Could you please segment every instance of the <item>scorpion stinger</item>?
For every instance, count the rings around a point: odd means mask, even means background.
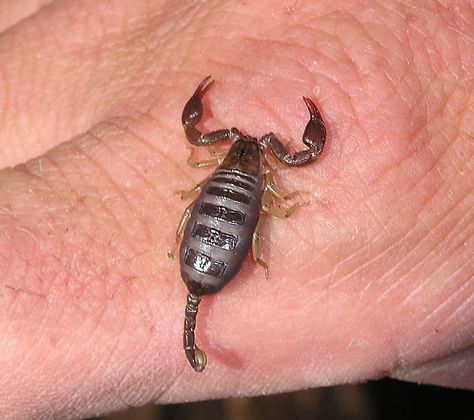
[[[195,336],[194,332],[196,324],[196,318],[198,310],[198,306],[201,300],[201,297],[189,293],[187,297],[187,303],[185,313],[183,345],[188,361],[195,371],[200,372],[204,370],[207,360],[206,354],[195,344]]]

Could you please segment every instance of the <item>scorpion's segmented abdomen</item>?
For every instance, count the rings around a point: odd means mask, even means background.
[[[219,167],[215,172],[203,189],[193,208],[192,214],[186,227],[180,249],[180,260],[181,274],[190,292],[199,295],[218,292],[229,281],[233,278],[240,268],[251,246],[253,232],[257,223],[261,205],[262,184],[263,180],[260,173],[256,176],[249,175],[237,169],[229,169]]]

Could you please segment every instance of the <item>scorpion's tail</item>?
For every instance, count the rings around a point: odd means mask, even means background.
[[[190,364],[196,372],[202,372],[206,366],[207,360],[206,354],[195,344],[195,336],[194,332],[196,324],[196,317],[198,310],[198,306],[202,298],[191,293],[190,293],[187,296],[187,303],[185,311],[184,331],[183,338],[183,347],[188,360]]]

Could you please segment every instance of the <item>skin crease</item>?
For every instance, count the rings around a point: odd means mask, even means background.
[[[0,39],[0,100],[1,105],[0,206],[0,418],[85,417],[132,405],[263,394],[391,376],[418,382],[474,389],[473,137],[474,9],[466,2],[394,3],[388,8],[377,2],[259,2],[259,6],[241,2],[78,1],[54,1],[27,19],[8,18],[8,7],[0,8],[4,30]],[[185,163],[190,150],[180,124],[182,108],[202,78],[211,72],[216,82],[204,99],[205,117],[202,126],[208,130],[235,126],[256,137],[272,131],[298,149],[308,116],[301,96],[310,96],[320,108],[329,133],[326,147],[318,162],[303,168],[283,168],[275,177],[285,191],[304,190],[309,203],[287,220],[266,219],[263,232],[263,255],[270,268],[270,280],[249,258],[240,273],[220,294],[202,299],[196,338],[209,357],[206,371],[197,375],[187,364],[182,348],[182,328],[186,291],[176,262],[165,259],[184,206],[175,193],[199,182],[209,171],[191,169]],[[25,18],[42,2],[25,2]]]

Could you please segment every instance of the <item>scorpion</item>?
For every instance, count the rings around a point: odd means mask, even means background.
[[[182,115],[182,124],[188,142],[195,146],[208,146],[212,159],[197,162],[192,151],[187,163],[194,167],[218,165],[213,173],[190,190],[181,193],[181,199],[195,198],[186,208],[177,228],[175,245],[168,255],[172,259],[179,244],[179,260],[181,276],[188,290],[184,324],[183,346],[188,362],[196,372],[202,372],[207,364],[206,354],[196,345],[195,331],[198,308],[202,296],[219,292],[239,271],[251,248],[254,261],[264,269],[268,279],[268,267],[261,257],[260,235],[262,214],[266,213],[281,218],[288,217],[300,203],[295,204],[287,209],[275,204],[275,199],[287,200],[295,196],[299,191],[286,195],[275,185],[272,172],[276,167],[276,160],[288,166],[302,166],[313,162],[322,153],[326,137],[325,125],[318,109],[311,99],[303,97],[310,116],[302,138],[306,149],[291,154],[283,143],[271,132],[258,139],[242,133],[236,128],[224,129],[203,133],[196,127],[203,114],[202,98],[214,82],[209,75],[198,86],[184,108]],[[225,140],[233,142],[229,150],[217,151],[212,145]]]

